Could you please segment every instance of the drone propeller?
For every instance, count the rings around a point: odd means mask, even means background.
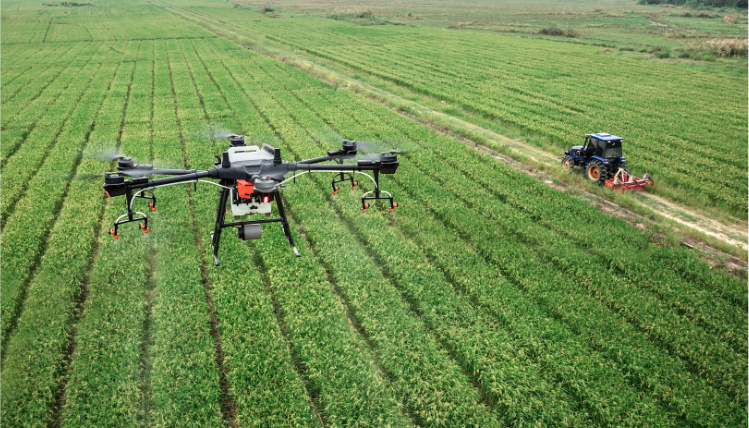
[[[77,174],[72,178],[74,179],[88,181],[95,180],[99,180],[105,176],[105,174],[95,174],[88,173],[84,174]]]
[[[191,134],[198,140],[210,140],[217,141],[225,139],[231,137],[235,135],[239,135],[241,133],[234,132],[221,124],[209,124],[203,126]]]
[[[416,143],[405,140],[395,139],[384,139],[382,140],[368,140],[358,141],[359,150],[362,154],[362,156],[379,155],[379,153],[392,152],[400,154],[411,153],[422,149]]]

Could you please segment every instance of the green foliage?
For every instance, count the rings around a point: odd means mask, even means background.
[[[456,141],[346,90],[337,90],[279,61],[262,57],[213,32],[215,22],[247,13],[240,22],[277,39],[283,31],[298,46],[335,61],[373,66],[389,58],[373,45],[368,58],[349,41],[362,35],[360,27],[333,25],[349,57],[320,46],[330,40],[329,21],[305,23],[294,34],[287,19],[270,20],[223,2],[210,3],[182,0],[159,7],[151,3],[110,3],[72,17],[48,8],[45,12],[78,23],[78,30],[37,20],[38,5],[3,6],[2,222],[2,424],[9,426],[635,426],[746,426],[746,282],[706,265],[685,248],[659,246],[651,234],[602,213],[587,203],[537,182]],[[399,173],[382,178],[382,187],[394,194],[400,207],[392,214],[376,204],[364,215],[358,208],[361,192],[373,189],[362,175],[358,189],[330,195],[329,175],[304,175],[284,192],[302,259],[293,258],[279,227],[263,227],[263,240],[248,244],[225,231],[219,268],[213,268],[209,245],[217,198],[215,186],[174,186],[157,191],[158,212],[148,211],[150,234],[125,224],[117,241],[106,232],[124,207],[122,198],[104,199],[100,180],[83,179],[113,167],[94,156],[115,146],[137,158],[196,168],[207,168],[226,145],[197,137],[194,131],[215,123],[252,136],[267,136],[290,159],[313,157],[340,144],[323,136],[334,133],[361,140],[403,141],[419,149],[402,153]],[[476,49],[491,57],[484,41],[442,47],[449,80],[416,60],[433,56],[434,33],[398,33],[373,31],[370,43],[390,42],[392,78],[469,105],[486,93],[478,107],[534,128],[544,125],[564,134],[560,113],[574,118],[585,103],[563,102],[565,90],[549,83],[561,81],[585,95],[586,88],[569,79],[575,70],[558,66],[551,71],[530,55],[534,47],[555,61],[562,57],[553,44],[516,42],[503,58],[502,79],[486,74],[484,87],[475,77],[495,67],[456,51]],[[649,93],[663,102],[627,105],[632,123],[663,106],[680,87],[653,79]],[[602,91],[613,77],[592,73],[584,76],[612,104],[617,93],[630,103],[638,90]],[[689,76],[709,94],[731,87],[729,82]],[[636,72],[624,66],[619,78],[638,85]],[[745,125],[724,111],[727,132]],[[681,121],[682,130],[701,136],[702,127]],[[523,85],[515,73],[527,67],[532,86]],[[696,145],[694,150],[706,157],[721,155]],[[646,142],[667,157],[667,147]],[[417,46],[406,50],[406,36]]]
[[[638,4],[649,5],[665,4],[680,5],[685,5],[694,8],[711,8],[715,7],[717,8],[728,7],[740,9],[747,9],[747,0],[638,0]]]

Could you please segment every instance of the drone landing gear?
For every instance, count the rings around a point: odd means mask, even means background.
[[[132,209],[132,202],[134,198],[139,198],[151,200],[148,204],[152,211],[156,211],[156,198],[152,191],[144,191],[138,194],[134,197],[128,188],[126,195],[126,201],[128,212],[117,219],[114,224],[114,228],[108,232],[113,235],[114,239],[119,239],[118,229],[120,225],[132,222],[144,222],[139,226],[146,234],[150,232],[148,225],[148,220],[146,214],[139,212],[134,212]],[[134,217],[137,213],[142,217]],[[121,220],[123,217],[127,217],[127,219]]]
[[[230,190],[225,187],[220,190],[221,194],[217,210],[215,229],[211,234],[211,242],[215,265],[219,267],[220,263],[218,255],[221,233],[224,228],[237,227],[239,237],[246,240],[260,238],[260,230],[259,225],[265,223],[280,222],[285,235],[290,246],[296,257],[301,257],[294,243],[279,190],[276,188],[272,194],[277,203],[279,214],[281,217],[255,220],[225,223],[226,207],[229,197]],[[229,183],[221,183],[226,186]]]
[[[358,184],[354,179],[352,173],[340,172],[341,173],[335,174],[331,182],[331,185],[333,189],[333,195],[336,195],[339,188],[337,184],[342,182],[349,181],[351,185],[351,190],[354,190]],[[343,159],[336,159],[337,164],[343,164]]]
[[[379,183],[379,171],[375,170],[374,172],[375,190],[364,193],[362,197],[362,213],[365,213],[370,206],[370,204],[366,201],[373,200],[388,200],[390,204],[389,212],[393,212],[399,205],[393,201],[393,197],[389,192],[380,190]],[[374,196],[367,196],[371,194],[374,194]]]
[[[354,190],[358,184],[358,182],[354,181],[352,174],[348,173],[340,173],[335,175],[331,183],[333,190],[333,195],[336,195],[339,188],[336,184],[342,182],[346,181],[350,181],[351,189]]]

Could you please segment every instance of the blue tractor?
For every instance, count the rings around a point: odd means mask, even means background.
[[[600,185],[619,190],[640,190],[645,186],[654,184],[648,173],[642,179],[628,173],[626,169],[626,161],[622,151],[622,138],[605,133],[596,133],[594,134],[586,134],[583,146],[574,146],[561,157],[561,165],[565,170],[569,170],[576,166],[580,166],[586,173],[588,179]]]

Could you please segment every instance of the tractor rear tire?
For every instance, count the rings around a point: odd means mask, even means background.
[[[572,159],[570,156],[565,156],[561,161],[561,165],[564,170],[567,171],[571,170],[573,166]]]
[[[607,174],[606,168],[599,160],[594,160],[588,164],[587,171],[587,175],[590,180],[597,183],[599,186],[604,184],[604,183],[608,177],[608,172]]]

